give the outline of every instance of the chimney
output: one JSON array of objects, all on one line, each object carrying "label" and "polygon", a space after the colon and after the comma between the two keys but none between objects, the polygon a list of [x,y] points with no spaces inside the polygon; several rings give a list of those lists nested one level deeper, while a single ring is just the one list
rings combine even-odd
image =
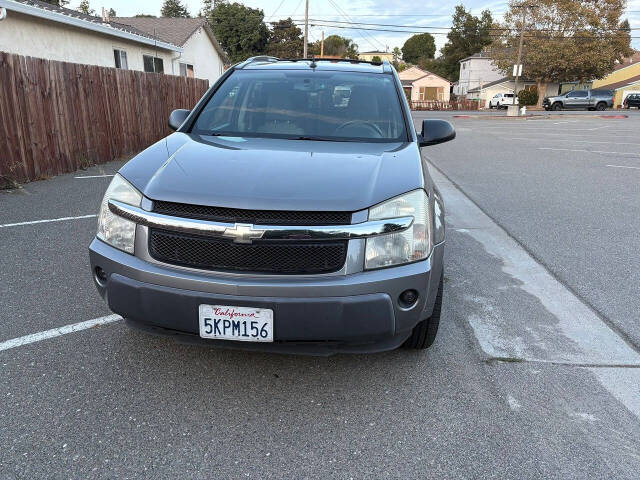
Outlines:
[{"label": "chimney", "polygon": [[105,23],[110,23],[110,20],[109,11],[102,7],[102,22]]}]

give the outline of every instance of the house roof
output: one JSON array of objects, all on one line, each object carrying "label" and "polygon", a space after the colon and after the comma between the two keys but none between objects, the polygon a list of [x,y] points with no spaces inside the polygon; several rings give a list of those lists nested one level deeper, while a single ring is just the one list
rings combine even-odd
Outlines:
[{"label": "house roof", "polygon": [[399,74],[401,81],[404,81],[408,79],[403,80],[402,77],[402,73],[414,69],[419,71],[423,73],[421,76],[413,79],[407,80],[411,82],[407,85],[409,85],[414,82],[429,75],[434,76],[438,78],[451,84],[449,80],[442,77],[429,71],[427,71],[418,67],[414,65],[400,73]]},{"label": "house roof", "polygon": [[604,89],[611,90],[615,90],[640,81],[640,74],[635,76],[631,77],[624,80],[607,84],[600,85],[593,90],[599,90]]},{"label": "house roof", "polygon": [[640,62],[640,51],[636,51],[629,57],[624,58],[622,62],[618,64],[614,67],[614,71],[616,71],[622,69]]},{"label": "house roof", "polygon": [[166,42],[181,46],[184,46],[190,37],[200,28],[204,28],[212,42],[214,46],[225,62],[228,60],[222,48],[216,38],[207,21],[203,18],[181,18],[159,17],[115,17],[114,20],[119,23],[132,27],[143,32],[148,35],[158,38]]},{"label": "house roof", "polygon": [[392,52],[373,51],[372,51],[369,51],[365,52],[360,52],[360,54],[379,54],[388,55],[392,55]]},{"label": "house roof", "polygon": [[[482,89],[485,89],[492,86],[498,85],[503,83],[514,82],[513,78],[506,77],[482,85]],[[475,87],[472,89],[468,90],[468,93],[479,92],[481,89],[480,87]],[[523,82],[523,84],[530,83],[535,83],[533,80],[519,79],[519,82]]]},{"label": "house roof", "polygon": [[[412,85],[415,80],[401,80],[401,85],[404,86],[412,86]],[[419,77],[422,78],[424,77]]]},{"label": "house roof", "polygon": [[487,55],[487,54],[483,52],[480,52],[464,58],[459,61],[459,63],[461,63],[470,59],[474,59],[478,58],[482,59],[491,60],[491,57]]},{"label": "house roof", "polygon": [[106,22],[100,17],[84,14],[78,11],[36,0],[0,0],[0,7],[23,14],[98,32],[105,34],[155,46],[159,48],[179,52],[184,51],[181,47],[170,42],[161,41],[138,29],[115,21]]}]

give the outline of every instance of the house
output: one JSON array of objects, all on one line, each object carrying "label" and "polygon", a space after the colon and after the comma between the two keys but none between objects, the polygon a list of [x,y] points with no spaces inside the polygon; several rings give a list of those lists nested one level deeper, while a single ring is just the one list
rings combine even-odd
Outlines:
[{"label": "house", "polygon": [[454,95],[459,96],[465,95],[471,90],[501,79],[505,76],[493,62],[492,58],[482,52],[470,56],[460,60],[459,80],[454,86],[453,91]]},{"label": "house", "polygon": [[[499,93],[513,93],[515,88],[515,80],[509,77],[502,77],[501,79],[470,89],[466,94],[467,99],[481,100],[481,105],[484,105],[484,109],[489,107],[489,100]],[[518,86],[518,91],[531,89],[537,86],[536,81],[524,79],[519,79]],[[550,96],[558,94],[559,87],[559,83],[549,83],[543,96]]]},{"label": "house", "polygon": [[451,82],[437,75],[415,66],[412,66],[398,74],[407,97],[411,102],[430,101],[439,101],[448,102],[450,99],[450,92]]},{"label": "house", "polygon": [[6,10],[6,17],[0,24],[0,51],[16,54],[60,61],[151,72],[207,78],[211,84],[222,74],[226,56],[207,25],[200,19],[148,19],[161,21],[150,32],[113,19],[82,14],[78,11],[35,0],[0,0],[0,6]]},{"label": "house", "polygon": [[625,59],[616,66],[613,72],[599,80],[592,81],[592,89],[603,89],[614,90],[614,108],[621,106],[626,96],[632,93],[640,93],[640,52],[636,51],[632,56]]},{"label": "house", "polygon": [[202,18],[130,17],[115,17],[114,21],[134,28],[150,36],[158,38],[166,43],[176,45],[182,48],[182,52],[174,62],[180,68],[173,73],[185,76],[208,79],[211,85],[221,76],[224,70],[224,65],[228,60],[207,21]]},{"label": "house", "polygon": [[361,60],[372,61],[375,56],[379,57],[382,61],[387,60],[390,62],[394,61],[393,53],[389,52],[373,51],[363,52],[358,54],[358,58]]}]

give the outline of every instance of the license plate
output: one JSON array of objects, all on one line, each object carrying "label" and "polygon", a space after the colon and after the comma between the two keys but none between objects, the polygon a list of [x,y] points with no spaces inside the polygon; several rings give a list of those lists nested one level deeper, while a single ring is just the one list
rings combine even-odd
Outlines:
[{"label": "license plate", "polygon": [[199,327],[200,337],[205,338],[254,342],[273,342],[273,311],[269,309],[220,305],[212,305],[200,304],[199,309]]}]

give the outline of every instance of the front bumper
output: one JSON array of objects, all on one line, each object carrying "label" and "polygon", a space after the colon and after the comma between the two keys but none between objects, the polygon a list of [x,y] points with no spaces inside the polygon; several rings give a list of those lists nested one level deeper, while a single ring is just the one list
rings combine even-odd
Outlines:
[{"label": "front bumper", "polygon": [[[89,247],[92,272],[99,266],[106,274],[106,280],[93,279],[97,288],[113,312],[119,314],[136,326],[159,333],[179,335],[180,340],[224,347],[322,355],[341,352],[371,352],[395,349],[406,340],[417,323],[431,315],[442,272],[444,243],[437,245],[428,259],[408,265],[342,275],[287,276],[244,275],[194,271],[148,262],[120,251],[95,238]],[[198,309],[199,304],[250,306],[273,309],[274,313],[274,343],[253,343],[203,339],[199,338]],[[408,289],[416,289],[420,294],[417,302],[411,309],[404,309],[398,303],[399,294]]]}]

